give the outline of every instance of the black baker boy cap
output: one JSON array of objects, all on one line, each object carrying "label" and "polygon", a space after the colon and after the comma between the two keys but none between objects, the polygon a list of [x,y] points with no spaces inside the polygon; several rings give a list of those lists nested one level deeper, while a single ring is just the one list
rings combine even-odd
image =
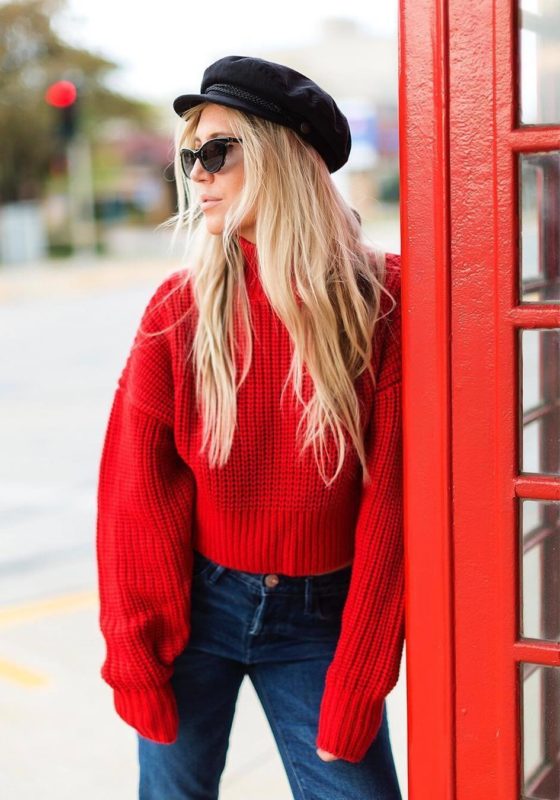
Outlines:
[{"label": "black baker boy cap", "polygon": [[319,152],[332,174],[347,162],[351,147],[351,136],[348,121],[331,96],[310,79],[295,70],[283,65],[255,57],[232,55],[218,60],[204,70],[200,93],[180,95],[173,102],[174,111],[180,116],[187,110],[202,102],[207,101],[227,106],[261,117],[292,129]]}]

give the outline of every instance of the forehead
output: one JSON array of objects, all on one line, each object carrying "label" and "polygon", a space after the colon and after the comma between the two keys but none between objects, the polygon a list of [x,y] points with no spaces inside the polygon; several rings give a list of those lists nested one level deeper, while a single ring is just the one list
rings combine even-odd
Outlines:
[{"label": "forehead", "polygon": [[196,128],[195,135],[200,140],[205,139],[217,134],[231,134],[231,129],[228,109],[217,104],[210,104],[203,109]]}]

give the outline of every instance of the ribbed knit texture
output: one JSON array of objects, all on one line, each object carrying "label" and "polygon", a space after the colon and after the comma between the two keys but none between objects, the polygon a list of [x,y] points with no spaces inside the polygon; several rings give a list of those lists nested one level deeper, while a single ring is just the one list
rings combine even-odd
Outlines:
[{"label": "ribbed knit texture", "polygon": [[[302,454],[295,434],[301,411],[289,385],[280,401],[292,354],[291,338],[270,305],[261,284],[256,246],[241,237],[254,333],[252,367],[237,396],[237,426],[229,461],[221,468],[209,468],[206,453],[201,455],[202,423],[195,400],[195,376],[187,361],[197,316],[190,283],[166,297],[172,288],[184,283],[185,271],[175,272],[158,286],[145,309],[141,326],[146,332],[160,330],[190,311],[181,323],[161,336],[148,338],[139,329],[115,391],[100,463],[98,492],[97,549],[101,628],[108,650],[100,674],[113,689],[118,714],[142,735],[163,744],[176,741],[178,726],[177,708],[170,682],[174,660],[189,642],[193,548],[228,568],[302,576],[334,570],[353,558],[352,576],[335,654],[327,672],[315,745],[351,762],[360,762],[379,730],[384,699],[398,679],[404,636],[400,331],[400,256],[387,255],[387,287],[399,304],[376,329],[373,361],[378,383],[375,393],[366,373],[355,382],[364,411],[364,434],[372,483],[363,488],[360,464],[349,440],[344,470],[328,490],[318,472],[312,446]],[[314,386],[304,370],[304,399],[309,400]],[[382,313],[389,311],[390,301],[383,294]],[[237,364],[240,375],[243,355],[237,354]],[[329,476],[336,457],[334,444]]]}]

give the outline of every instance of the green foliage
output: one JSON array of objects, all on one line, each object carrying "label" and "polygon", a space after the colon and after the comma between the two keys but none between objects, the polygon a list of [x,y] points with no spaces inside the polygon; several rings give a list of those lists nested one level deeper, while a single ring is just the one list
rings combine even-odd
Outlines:
[{"label": "green foliage", "polygon": [[52,26],[65,8],[66,0],[15,0],[0,6],[0,140],[2,144],[2,156],[0,160],[0,203],[41,197],[54,160],[60,157],[62,144],[58,135],[57,110],[46,104],[45,93],[50,84],[63,79],[72,80],[78,87],[79,109],[78,129],[94,140],[101,123],[116,117],[134,121],[146,128],[153,123],[153,110],[151,106],[111,91],[103,85],[107,75],[119,68],[118,64],[90,52],[75,48],[63,41]]},{"label": "green foliage", "polygon": [[392,203],[396,203],[399,201],[400,193],[400,183],[398,170],[383,177],[379,182],[378,193],[379,199],[383,202]]}]

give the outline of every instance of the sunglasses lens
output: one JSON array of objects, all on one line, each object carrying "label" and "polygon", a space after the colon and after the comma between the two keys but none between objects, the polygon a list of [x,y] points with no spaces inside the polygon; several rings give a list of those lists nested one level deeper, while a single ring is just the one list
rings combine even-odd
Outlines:
[{"label": "sunglasses lens", "polygon": [[211,173],[218,172],[224,165],[226,156],[228,143],[224,141],[216,140],[211,140],[203,145],[198,152],[187,148],[181,149],[180,153],[183,170],[187,177],[190,178],[197,157],[199,157],[202,165],[205,170]]},{"label": "sunglasses lens", "polygon": [[218,171],[223,166],[227,149],[227,146],[225,142],[215,141],[210,141],[203,146],[201,150],[201,158],[204,168],[209,172],[213,173]]},{"label": "sunglasses lens", "polygon": [[196,160],[192,151],[188,149],[182,149],[180,155],[183,169],[187,177],[190,177],[195,161]]}]

